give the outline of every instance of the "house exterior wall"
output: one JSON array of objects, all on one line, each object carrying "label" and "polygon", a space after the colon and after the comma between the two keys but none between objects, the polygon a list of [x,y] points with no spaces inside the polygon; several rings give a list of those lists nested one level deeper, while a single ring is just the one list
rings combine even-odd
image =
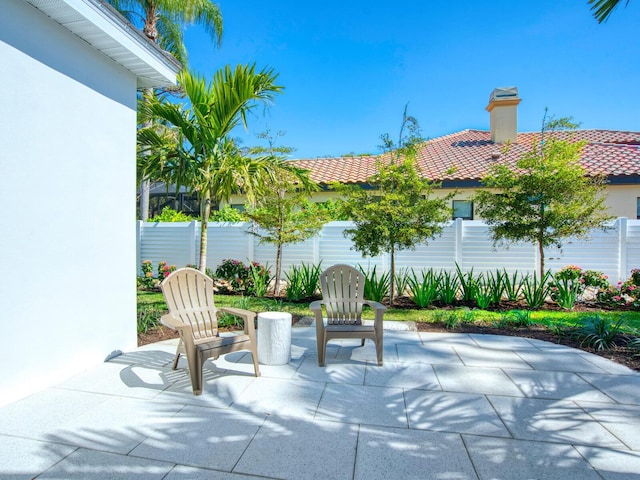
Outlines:
[{"label": "house exterior wall", "polygon": [[637,199],[640,198],[640,185],[608,185],[606,191],[607,195],[606,202],[610,212],[614,217],[623,216],[632,219],[637,218],[638,214],[637,207]]},{"label": "house exterior wall", "polygon": [[[636,219],[638,215],[637,206],[637,199],[640,198],[640,184],[630,185],[626,185],[608,184],[605,190],[606,198],[606,203],[610,215],[616,218],[621,217]],[[436,197],[442,197],[450,193],[455,191],[455,195],[452,200],[471,200],[477,189],[471,188],[460,188],[454,189],[446,188],[434,189],[433,195]],[[333,191],[321,191],[313,194],[312,201],[317,202],[324,202],[330,199],[334,199],[339,196]],[[230,200],[230,205],[244,205],[244,197],[235,194]],[[476,214],[474,209],[474,220],[482,220],[482,217]]]},{"label": "house exterior wall", "polygon": [[0,117],[0,177],[2,181],[0,201],[5,208],[2,214],[0,249],[3,347],[0,351],[0,403],[6,403],[57,382],[102,361],[115,350],[125,350],[136,346],[135,243],[135,180],[136,77],[21,0],[5,0],[0,18],[0,57],[3,65],[0,86],[3,113]]}]

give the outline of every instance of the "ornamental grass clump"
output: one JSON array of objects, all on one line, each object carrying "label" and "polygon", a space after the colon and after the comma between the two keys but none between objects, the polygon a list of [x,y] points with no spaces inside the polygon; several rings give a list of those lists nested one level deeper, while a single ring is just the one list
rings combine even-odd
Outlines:
[{"label": "ornamental grass clump", "polygon": [[391,286],[391,282],[390,273],[385,273],[378,276],[376,272],[376,266],[371,270],[365,270],[360,264],[358,267],[365,277],[365,286],[364,297],[369,300],[381,302],[388,293]]},{"label": "ornamental grass clump", "polygon": [[441,272],[438,293],[439,300],[445,305],[453,305],[456,301],[458,291],[460,287],[460,283],[456,275],[447,271]]},{"label": "ornamental grass clump", "polygon": [[321,269],[321,264],[315,265],[302,262],[301,266],[292,265],[290,269],[285,275],[287,281],[286,298],[293,301],[298,301],[311,298],[315,296],[319,288]]},{"label": "ornamental grass clump", "polygon": [[541,307],[544,303],[549,293],[549,281],[551,277],[551,273],[547,271],[540,280],[534,271],[533,276],[529,275],[525,276],[522,280],[522,293],[528,307],[534,309]]},{"label": "ornamental grass clump", "polygon": [[433,269],[423,270],[420,277],[419,277],[412,268],[411,274],[408,278],[408,283],[409,295],[412,301],[419,307],[424,308],[430,305],[438,298],[438,294],[440,283],[440,276],[434,273]]},{"label": "ornamental grass clump", "polygon": [[521,296],[522,292],[522,286],[521,279],[519,279],[519,273],[515,270],[510,276],[505,269],[503,273],[503,291],[505,296],[508,301],[515,302],[519,300]]},{"label": "ornamental grass clump", "polygon": [[598,351],[609,350],[615,345],[616,337],[621,334],[621,330],[624,322],[624,317],[620,316],[615,322],[598,314],[583,319],[580,325],[578,325],[573,335],[580,341],[582,346],[587,346]]}]

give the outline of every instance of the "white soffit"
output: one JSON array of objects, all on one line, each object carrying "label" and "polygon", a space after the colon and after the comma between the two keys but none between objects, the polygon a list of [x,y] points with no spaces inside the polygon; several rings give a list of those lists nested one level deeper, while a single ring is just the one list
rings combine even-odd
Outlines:
[{"label": "white soffit", "polygon": [[137,88],[169,86],[176,84],[176,75],[181,69],[180,63],[149,40],[114,9],[103,0],[24,0],[36,8],[104,54],[137,76]]}]

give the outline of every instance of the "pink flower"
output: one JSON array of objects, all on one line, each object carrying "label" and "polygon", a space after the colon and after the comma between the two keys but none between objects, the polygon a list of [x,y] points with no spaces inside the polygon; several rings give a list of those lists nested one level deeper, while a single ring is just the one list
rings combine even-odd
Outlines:
[{"label": "pink flower", "polygon": [[617,295],[613,297],[613,300],[618,301],[622,300],[621,299],[621,297]]}]

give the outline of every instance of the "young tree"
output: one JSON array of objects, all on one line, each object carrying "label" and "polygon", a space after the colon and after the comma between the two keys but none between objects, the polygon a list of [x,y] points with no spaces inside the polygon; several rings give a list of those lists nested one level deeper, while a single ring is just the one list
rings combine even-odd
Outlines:
[{"label": "young tree", "polygon": [[269,104],[283,88],[275,84],[277,76],[272,70],[255,71],[255,66],[239,65],[233,70],[228,66],[216,72],[211,82],[185,71],[180,73],[178,79],[189,103],[172,103],[165,97],[160,98],[152,97],[141,107],[146,115],[151,116],[164,123],[175,132],[175,136],[160,135],[154,127],[139,129],[138,134],[138,144],[148,149],[150,154],[145,175],[162,180],[166,183],[175,183],[178,190],[182,185],[199,194],[201,201],[201,233],[199,267],[204,273],[206,266],[207,236],[207,223],[210,216],[212,203],[229,199],[232,194],[242,191],[251,199],[262,186],[275,178],[275,169],[287,169],[287,165],[266,156],[252,157],[243,154],[230,137],[231,130],[241,123],[246,126],[246,114],[259,104]]},{"label": "young tree", "polygon": [[425,140],[421,137],[417,119],[408,115],[405,107],[398,143],[394,143],[387,134],[382,136],[384,154],[379,158],[378,172],[367,180],[373,189],[365,189],[355,186],[337,186],[338,191],[344,194],[343,208],[345,213],[355,224],[355,228],[346,230],[344,235],[354,241],[354,248],[366,256],[376,256],[383,252],[389,253],[391,264],[390,268],[391,284],[389,295],[389,301],[392,306],[394,302],[395,268],[395,251],[406,249],[414,249],[417,244],[424,243],[442,233],[443,225],[449,218],[450,212],[448,205],[451,195],[438,198],[430,197],[437,184],[420,177],[415,160],[417,147]]},{"label": "young tree", "polygon": [[[308,172],[298,169],[294,174],[290,169],[278,169],[275,174],[275,181],[268,184],[256,195],[255,204],[245,212],[246,216],[256,224],[261,230],[252,229],[250,233],[258,237],[261,243],[268,243],[276,245],[275,280],[274,294],[279,296],[281,283],[281,267],[282,249],[284,245],[298,243],[315,236],[328,219],[324,213],[309,202],[309,193],[318,189],[317,184],[308,178]],[[290,147],[275,145],[275,138],[269,130],[257,136],[267,140],[268,147],[256,147],[251,150],[252,154],[262,155],[266,154],[284,162],[287,155],[295,150]],[[283,136],[284,132],[276,132],[275,137]]]},{"label": "young tree", "polygon": [[[586,143],[558,137],[558,131],[577,129],[571,118],[547,119],[545,111],[540,139],[512,165],[506,162],[493,165],[481,182],[489,189],[478,192],[475,197],[477,212],[490,226],[494,241],[526,241],[537,245],[540,259],[540,276],[544,276],[545,266],[544,248],[551,246],[561,247],[564,240],[570,237],[585,237],[593,228],[605,228],[603,223],[613,218],[607,214],[603,192],[605,180],[600,177],[587,177],[585,168],[580,165],[581,151]],[[504,156],[508,157],[509,145]]]}]

